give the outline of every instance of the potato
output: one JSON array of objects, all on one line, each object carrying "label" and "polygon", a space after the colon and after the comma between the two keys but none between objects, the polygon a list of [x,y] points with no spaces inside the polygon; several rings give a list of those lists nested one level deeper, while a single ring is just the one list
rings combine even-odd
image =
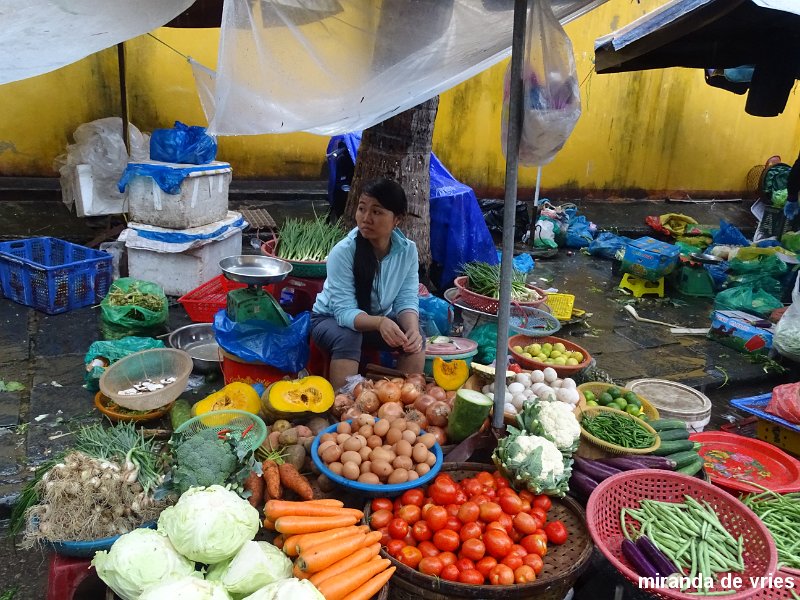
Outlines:
[{"label": "potato", "polygon": [[357,480],[361,474],[360,470],[359,465],[353,462],[347,462],[343,463],[342,476],[350,480]]},{"label": "potato", "polygon": [[371,461],[366,460],[368,461],[363,461],[360,465],[360,471],[362,474],[367,472],[371,472]]},{"label": "potato", "polygon": [[311,429],[304,425],[298,425],[294,428],[297,430],[297,436],[301,438],[306,437],[311,437],[314,435]]},{"label": "potato", "polygon": [[297,470],[302,472],[306,457],[306,452],[302,445],[297,444],[286,446],[283,450],[285,462],[293,465]]},{"label": "potato", "polygon": [[427,433],[419,437],[419,442],[423,443],[427,449],[432,448],[436,442],[436,439],[434,435],[430,433]]},{"label": "potato", "polygon": [[391,456],[390,451],[386,450],[382,448],[375,448],[370,452],[369,459],[372,461],[380,461],[391,462],[392,459],[389,457]]},{"label": "potato", "polygon": [[361,442],[362,447],[366,445],[367,439],[366,437],[359,433],[357,433],[352,436],[357,439]]},{"label": "potato", "polygon": [[412,481],[417,479],[419,478],[419,474],[414,470],[409,470],[408,473],[408,481]]},{"label": "potato", "polygon": [[408,429],[407,429],[402,432],[402,439],[406,441],[412,445],[416,443],[417,437],[416,433]]},{"label": "potato", "polygon": [[335,486],[334,482],[330,478],[324,474],[320,474],[317,479],[317,483],[321,491],[325,492],[329,492],[333,490]]},{"label": "potato", "polygon": [[402,431],[399,429],[391,427],[387,433],[385,437],[386,442],[391,445],[395,444],[402,439]]},{"label": "potato", "polygon": [[393,471],[392,465],[388,462],[383,460],[372,460],[371,463],[371,471],[375,474],[382,479],[386,479]]},{"label": "potato", "polygon": [[331,463],[327,465],[329,469],[329,470],[338,475],[342,475],[343,465],[341,462],[336,461]]},{"label": "potato", "polygon": [[297,428],[290,428],[285,430],[280,433],[278,441],[281,446],[290,446],[298,443],[299,435]]},{"label": "potato", "polygon": [[344,464],[351,462],[355,463],[356,465],[360,465],[362,461],[362,457],[358,452],[352,451],[346,451],[341,454],[341,462]]},{"label": "potato", "polygon": [[407,431],[412,431],[415,435],[419,434],[421,429],[420,428],[419,424],[416,422],[411,421],[407,421],[406,428]]},{"label": "potato", "polygon": [[342,446],[345,451],[359,451],[363,446],[361,440],[354,436],[352,436],[344,442]]},{"label": "potato", "polygon": [[338,444],[343,445],[345,441],[351,437],[349,433],[340,433],[336,435],[336,440]]},{"label": "potato", "polygon": [[281,419],[276,421],[271,425],[270,431],[276,431],[280,433],[292,427],[288,420]]},{"label": "potato", "polygon": [[326,449],[331,446],[335,446],[337,444],[333,441],[331,440],[327,440],[321,442],[318,447],[318,453],[321,457],[322,456]]},{"label": "potato", "polygon": [[320,441],[321,443],[327,441],[332,441],[336,444],[336,436],[337,434],[330,432],[325,434],[324,434],[320,437]]},{"label": "potato", "polygon": [[336,432],[336,433],[341,434],[347,434],[351,433],[351,427],[350,423],[345,422],[341,422],[337,425]]},{"label": "potato", "polygon": [[281,444],[279,440],[282,432],[276,431],[272,431],[268,436],[267,441],[268,447],[274,450],[279,448]]},{"label": "potato", "polygon": [[369,438],[372,434],[373,436],[374,429],[372,425],[365,425],[361,427],[360,427],[358,431],[359,435],[360,434],[366,438]]},{"label": "potato", "polygon": [[299,438],[298,443],[299,445],[303,446],[307,453],[310,452],[315,438],[313,437],[306,437],[304,438]]},{"label": "potato", "polygon": [[415,463],[424,463],[427,458],[428,451],[424,443],[418,442],[420,443],[415,444],[412,451],[412,458]]},{"label": "potato", "polygon": [[407,422],[405,418],[398,418],[394,420],[393,420],[390,427],[394,428],[399,429],[401,432],[406,430],[407,426]]},{"label": "potato", "polygon": [[328,464],[339,461],[342,455],[342,450],[340,446],[335,444],[326,448],[324,453],[320,454],[320,456],[325,463]]},{"label": "potato", "polygon": [[433,467],[436,463],[436,458],[435,454],[429,451],[425,462],[428,466]]},{"label": "potato", "polygon": [[367,439],[367,446],[374,449],[380,447],[382,444],[382,439],[379,437],[381,436],[373,435]]},{"label": "potato", "polygon": [[362,458],[362,460],[364,460],[368,459],[372,451],[372,449],[367,446],[364,446],[358,451]]},{"label": "potato", "polygon": [[415,466],[415,471],[419,474],[417,475],[422,476],[430,472],[430,466],[425,463],[420,463]]},{"label": "potato", "polygon": [[381,437],[384,437],[388,431],[390,427],[390,422],[386,419],[380,419],[373,425],[373,433]]},{"label": "potato", "polygon": [[412,457],[412,448],[411,444],[407,441],[402,439],[394,445],[394,449],[395,453],[400,456]]},{"label": "potato", "polygon": [[391,473],[387,479],[387,483],[391,484],[400,483],[405,483],[408,479],[408,471],[405,469],[399,468],[401,469],[396,469]]},{"label": "potato", "polygon": [[308,422],[306,426],[309,428],[314,436],[318,435],[318,434],[329,426],[328,422],[325,418],[321,417],[312,417]]},{"label": "potato", "polygon": [[370,472],[366,472],[368,473],[363,473],[359,476],[357,481],[361,483],[370,484],[376,485],[380,483],[378,476]]},{"label": "potato", "polygon": [[367,413],[363,413],[357,417],[354,423],[361,427],[365,425],[373,425],[375,421],[374,417]]},{"label": "potato", "polygon": [[414,465],[412,459],[407,456],[397,456],[392,463],[392,466],[396,469],[403,469],[408,470],[412,469]]}]

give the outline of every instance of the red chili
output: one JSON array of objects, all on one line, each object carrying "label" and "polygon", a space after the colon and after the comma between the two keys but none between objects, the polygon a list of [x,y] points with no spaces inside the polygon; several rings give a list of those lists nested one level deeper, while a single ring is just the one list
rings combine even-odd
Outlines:
[{"label": "red chili", "polygon": [[249,424],[246,429],[242,432],[241,436],[242,440],[253,428],[254,426],[253,424]]},{"label": "red chili", "polygon": [[225,439],[226,435],[232,431],[229,429],[221,429],[221,430],[217,432],[218,438],[219,439]]}]

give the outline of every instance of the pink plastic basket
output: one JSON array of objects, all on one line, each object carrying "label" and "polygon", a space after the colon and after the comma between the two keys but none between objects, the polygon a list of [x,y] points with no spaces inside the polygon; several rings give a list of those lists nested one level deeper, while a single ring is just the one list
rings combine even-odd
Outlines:
[{"label": "pink plastic basket", "polygon": [[[499,306],[499,300],[488,297],[474,292],[468,289],[468,276],[461,276],[454,279],[454,284],[458,290],[459,297],[467,304],[472,307],[485,313],[496,314]],[[543,290],[527,283],[526,287],[536,292],[540,297],[540,299],[532,302],[514,302],[517,306],[538,308],[547,302],[547,293]]]},{"label": "pink plastic basket", "polygon": [[[587,523],[594,542],[607,559],[631,582],[638,585],[639,577],[631,568],[621,549],[623,537],[620,519],[622,508],[639,508],[641,498],[669,502],[682,502],[686,494],[699,501],[706,501],[713,507],[723,526],[735,537],[742,535],[744,539],[744,573],[732,573],[748,583],[750,577],[768,577],[776,572],[777,560],[777,550],[770,534],[757,516],[734,497],[713,485],[691,476],[660,470],[649,469],[623,472],[604,480],[590,496],[586,512]],[[781,598],[792,596],[769,596],[757,595],[763,592],[776,592],[781,591],[776,589],[743,588],[737,592],[723,597],[730,600]],[[658,598],[680,600],[696,600],[699,596],[683,593],[678,590],[661,588],[647,591]],[[638,527],[635,520],[627,517],[626,525],[632,529]]]}]

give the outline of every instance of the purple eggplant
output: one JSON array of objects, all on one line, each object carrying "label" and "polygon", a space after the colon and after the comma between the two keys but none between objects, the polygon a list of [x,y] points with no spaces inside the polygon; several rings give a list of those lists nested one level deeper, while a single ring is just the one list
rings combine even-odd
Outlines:
[{"label": "purple eggplant", "polygon": [[645,536],[640,536],[636,542],[636,547],[646,556],[648,560],[659,572],[662,578],[680,572],[671,560]]},{"label": "purple eggplant", "polygon": [[622,470],[649,469],[676,470],[676,462],[666,457],[652,456],[619,456],[619,457],[600,459],[596,461],[602,464],[608,466]]},{"label": "purple eggplant", "polygon": [[599,483],[581,471],[573,470],[569,481],[570,489],[576,493],[582,499],[587,500]]},{"label": "purple eggplant", "polygon": [[650,563],[645,555],[634,543],[627,539],[623,539],[621,548],[624,556],[631,564],[634,570],[639,576],[644,578],[655,579],[660,576],[658,570]]},{"label": "purple eggplant", "polygon": [[620,469],[600,463],[596,461],[574,456],[574,470],[580,471],[598,482],[600,482],[622,471]]}]

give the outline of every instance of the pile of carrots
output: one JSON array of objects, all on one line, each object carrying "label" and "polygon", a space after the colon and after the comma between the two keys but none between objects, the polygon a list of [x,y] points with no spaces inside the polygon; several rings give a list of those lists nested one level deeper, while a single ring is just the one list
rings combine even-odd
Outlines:
[{"label": "pile of carrots", "polygon": [[347,508],[338,500],[327,499],[299,502],[268,500],[264,508],[266,527],[279,533],[273,543],[294,559],[294,576],[301,579],[308,579],[327,600],[369,600],[388,582],[397,568],[390,566],[390,560],[379,557],[381,533],[370,531],[369,527],[356,525],[363,517],[362,511]]}]

